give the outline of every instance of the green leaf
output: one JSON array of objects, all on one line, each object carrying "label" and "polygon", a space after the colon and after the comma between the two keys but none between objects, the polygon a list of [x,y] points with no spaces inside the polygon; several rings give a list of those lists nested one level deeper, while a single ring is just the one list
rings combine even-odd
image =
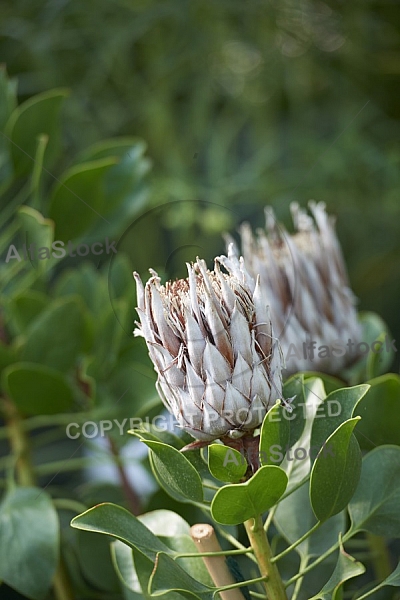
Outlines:
[{"label": "green leaf", "polygon": [[[317,521],[310,505],[309,486],[308,480],[303,485],[293,492],[286,498],[280,501],[275,512],[273,521],[278,530],[288,543],[292,545],[313,527]],[[305,559],[308,557],[317,557],[323,554],[330,548],[336,544],[339,534],[344,533],[346,526],[346,521],[345,514],[342,512],[334,516],[324,523],[309,537],[296,547],[297,553]]]},{"label": "green leaf", "polygon": [[139,516],[139,520],[155,535],[168,538],[174,538],[174,536],[190,535],[190,526],[180,515],[170,510],[164,509],[158,509]]},{"label": "green leaf", "polygon": [[107,204],[104,188],[105,184],[104,180],[107,172],[116,163],[117,159],[110,157],[75,166],[65,172],[53,191],[49,211],[49,217],[55,221],[55,239],[65,242],[79,238],[98,220],[107,220],[105,216],[113,205]]},{"label": "green leaf", "polygon": [[162,596],[171,591],[175,591],[186,596],[199,598],[201,600],[212,600],[213,594],[217,588],[204,585],[193,578],[169,556],[162,552],[157,555],[155,569],[150,578],[148,589],[152,596]]},{"label": "green leaf", "polygon": [[14,334],[17,335],[24,333],[31,323],[47,305],[48,299],[46,295],[35,290],[29,289],[16,296],[11,302],[8,311],[11,317],[10,325],[12,328]]},{"label": "green leaf", "polygon": [[349,419],[353,416],[354,410],[360,400],[365,396],[369,389],[370,385],[365,384],[352,387],[336,390],[328,395],[318,408],[313,423],[311,437],[311,447],[313,450],[312,455],[314,459],[328,438],[341,424]]},{"label": "green leaf", "polygon": [[59,116],[62,103],[69,92],[65,89],[54,89],[37,95],[24,102],[13,111],[6,125],[6,134],[12,141],[11,152],[16,176],[26,175],[33,169],[33,159],[35,155],[38,135],[45,134],[49,136],[49,140],[44,157],[44,165],[48,168],[54,163],[59,147],[61,129],[59,125]]},{"label": "green leaf", "polygon": [[111,556],[113,565],[118,577],[123,585],[127,587],[132,593],[137,595],[138,599],[142,597],[142,592],[136,571],[133,559],[133,553],[130,547],[118,540],[111,543]]},{"label": "green leaf", "polygon": [[[85,578],[89,582],[97,588],[111,592],[117,592],[119,589],[119,582],[112,564],[110,560],[110,538],[87,535],[87,532],[81,531],[77,531],[77,551],[80,568]],[[131,554],[132,550],[127,546],[125,546]]]},{"label": "green leaf", "polygon": [[58,564],[59,544],[59,525],[56,511],[48,494],[39,488],[26,487],[14,489],[6,495],[0,506],[0,579],[23,595],[34,600],[43,600],[50,588]]},{"label": "green leaf", "polygon": [[[21,224],[21,235],[23,244],[27,247],[27,265],[42,272],[47,270],[51,266],[54,261],[51,256],[53,238],[54,232],[54,223],[49,219],[44,218],[42,214],[33,208],[26,206],[22,206],[18,211],[18,219]],[[22,248],[17,248],[22,260],[25,260]],[[28,251],[33,243],[33,257]],[[40,250],[43,248],[47,250]]]},{"label": "green leaf", "polygon": [[71,526],[77,529],[105,534],[116,538],[125,543],[132,548],[134,548],[151,560],[154,561],[158,552],[171,552],[168,547],[164,544],[144,525],[134,516],[122,507],[109,503],[102,503],[75,517],[71,522]]},{"label": "green leaf", "polygon": [[[341,374],[346,381],[353,383],[366,380],[386,372],[393,361],[393,351],[390,346],[390,336],[386,323],[381,318],[379,315],[373,312],[361,312],[358,316],[362,329],[361,340],[368,345],[369,349],[368,353],[362,356],[350,367],[344,370]],[[377,341],[384,341],[387,335],[389,343],[385,342],[380,352],[373,352],[371,348],[373,343]]]},{"label": "green leaf", "polygon": [[166,444],[160,442],[143,439],[143,442],[152,450],[152,465],[155,475],[162,486],[173,497],[185,501],[203,502],[203,489],[201,479],[197,471],[186,457],[178,450]]},{"label": "green leaf", "polygon": [[341,600],[341,590],[343,583],[364,573],[366,569],[362,563],[358,562],[355,558],[346,553],[341,543],[338,559],[333,573],[328,581],[324,586],[319,593],[309,599],[312,600]]},{"label": "green leaf", "polygon": [[365,530],[377,535],[393,537],[400,537],[400,488],[399,484],[400,478],[400,446],[380,446],[367,454],[363,460],[360,480],[355,493],[349,505],[349,511],[352,523],[351,530],[356,531]]},{"label": "green leaf", "polygon": [[268,465],[262,467],[245,483],[225,486],[219,489],[215,495],[211,507],[211,512],[214,519],[219,523],[229,525],[235,525],[241,523],[266,511],[274,505],[283,494],[286,488],[288,479],[284,471],[276,466]]},{"label": "green leaf", "polygon": [[[133,549],[134,566],[138,581],[142,590],[142,594],[146,600],[152,600],[148,590],[148,586],[151,575],[153,573],[155,564],[144,555],[136,550]],[[181,596],[177,594],[171,594],[168,598],[168,600],[182,600]]]},{"label": "green leaf", "polygon": [[383,581],[381,585],[400,586],[400,562],[399,562],[395,570]]},{"label": "green leaf", "polygon": [[39,364],[24,362],[12,364],[5,369],[2,375],[2,384],[7,393],[15,403],[21,413],[25,415],[55,414],[66,411],[70,409],[74,399],[73,392],[63,375],[51,368]]},{"label": "green leaf", "polygon": [[363,417],[356,431],[356,436],[362,449],[370,450],[379,445],[388,444],[393,444],[400,445],[400,377],[396,374],[389,373],[381,376],[368,382],[371,386],[368,392],[357,405],[354,414]]},{"label": "green leaf", "polygon": [[[286,418],[288,414],[285,407],[278,404],[271,408],[265,416],[261,428],[261,433],[259,451],[261,465],[266,465],[273,464],[278,465],[283,461],[285,451],[289,443],[290,437],[290,421]],[[279,461],[279,451],[281,458]],[[278,454],[278,459],[275,455]]]},{"label": "green leaf", "polygon": [[[0,65],[0,131],[3,132],[7,121],[17,105],[17,80],[8,78],[4,64]],[[10,155],[11,149],[9,141],[6,137],[0,134],[0,181],[5,185],[12,179],[12,167]]]},{"label": "green leaf", "polygon": [[[286,472],[289,478],[288,489],[302,481],[309,475],[311,468],[310,454],[311,454],[310,444],[311,430],[314,418],[318,405],[323,401],[326,396],[325,390],[321,378],[304,379],[303,387],[304,392],[304,402],[298,403],[299,418],[304,421],[304,426],[300,436],[292,447],[287,453],[284,461],[281,466]],[[291,435],[293,430],[291,425]],[[299,454],[301,452],[301,459]]]},{"label": "green leaf", "polygon": [[304,431],[306,423],[306,414],[305,407],[307,399],[308,391],[305,386],[305,378],[303,374],[294,375],[286,381],[283,387],[283,394],[284,398],[294,398],[291,405],[294,411],[291,414],[287,412],[284,416],[290,423],[290,430],[289,447],[293,446],[300,438]]},{"label": "green leaf", "polygon": [[234,483],[239,482],[246,472],[248,466],[245,458],[239,451],[221,444],[212,444],[208,446],[208,464],[211,474],[217,479],[221,481]]},{"label": "green leaf", "polygon": [[147,193],[142,180],[151,167],[151,161],[144,156],[147,146],[143,140],[131,137],[121,137],[99,142],[83,152],[81,156],[81,162],[91,161],[113,157],[117,157],[117,164],[110,169],[105,178],[104,192],[107,200],[113,211],[112,223],[108,224],[100,220],[90,232],[91,237],[117,236],[123,227],[131,223],[133,218],[143,206],[146,200]]},{"label": "green leaf", "polygon": [[328,374],[316,371],[304,371],[303,374],[304,378],[320,378],[322,381],[327,394],[329,394],[335,390],[340,389],[344,387],[345,383],[344,381],[338,378]]},{"label": "green leaf", "polygon": [[10,79],[7,75],[6,69],[4,65],[0,65],[0,130],[2,131],[9,117],[17,105],[17,79]]},{"label": "green leaf", "polygon": [[70,297],[53,301],[32,323],[27,332],[25,345],[21,354],[21,360],[40,363],[64,372],[68,371],[76,362],[84,341],[84,318],[80,298]]},{"label": "green leaf", "polygon": [[355,492],[361,474],[361,454],[358,443],[352,432],[360,417],[356,417],[341,424],[327,440],[326,444],[321,450],[315,461],[311,472],[310,487],[310,497],[312,508],[318,520],[325,521],[345,508]]}]

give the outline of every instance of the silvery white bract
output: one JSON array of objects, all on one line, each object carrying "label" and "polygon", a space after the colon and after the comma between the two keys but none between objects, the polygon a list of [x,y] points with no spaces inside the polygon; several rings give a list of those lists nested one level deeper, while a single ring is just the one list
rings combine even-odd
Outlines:
[{"label": "silvery white bract", "polygon": [[[279,338],[288,372],[316,370],[333,374],[338,373],[357,358],[353,349],[361,339],[361,328],[357,318],[354,296],[349,286],[347,274],[340,247],[334,228],[334,220],[326,214],[324,203],[309,202],[312,218],[295,203],[290,206],[296,232],[292,235],[288,234],[282,226],[277,224],[272,209],[266,208],[266,230],[258,230],[255,236],[248,224],[243,224],[240,231],[243,258],[239,258],[239,251],[229,237],[228,242],[228,256],[219,258],[229,273],[247,282],[250,288],[254,290],[256,278],[259,274],[262,298],[269,304],[274,331]],[[312,351],[309,343],[314,342]],[[348,345],[348,340],[355,345]]]},{"label": "silvery white bract", "polygon": [[234,277],[222,272],[217,261],[213,272],[208,271],[204,261],[199,259],[192,265],[187,265],[189,278],[166,282],[164,287],[155,271],[144,287],[138,274],[134,272],[137,288],[138,313],[141,323],[134,333],[144,337],[158,377],[157,389],[165,405],[178,421],[179,425],[199,440],[206,442],[223,437],[238,438],[260,425],[269,407],[282,397],[281,354],[279,343],[273,337],[268,308],[261,298],[259,284],[255,283],[253,292]]}]

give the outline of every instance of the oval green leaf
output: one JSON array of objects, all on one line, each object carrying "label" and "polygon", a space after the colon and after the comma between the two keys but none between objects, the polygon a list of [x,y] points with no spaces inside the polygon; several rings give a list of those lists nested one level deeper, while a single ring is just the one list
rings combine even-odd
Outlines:
[{"label": "oval green leaf", "polygon": [[217,479],[221,481],[235,483],[239,482],[246,472],[248,467],[246,460],[240,452],[228,446],[220,444],[212,444],[208,446],[208,464],[211,474]]},{"label": "oval green leaf", "polygon": [[152,459],[152,465],[156,477],[167,493],[182,501],[188,501],[203,502],[203,488],[200,476],[197,471],[186,457],[178,450],[166,444],[155,441],[142,439],[143,441],[151,450],[153,454]]},{"label": "oval green leaf", "polygon": [[352,432],[360,417],[356,417],[341,424],[327,440],[326,444],[321,450],[316,459],[311,472],[310,487],[310,499],[313,511],[317,519],[322,523],[345,508],[355,492],[361,474],[361,452],[357,441]]}]

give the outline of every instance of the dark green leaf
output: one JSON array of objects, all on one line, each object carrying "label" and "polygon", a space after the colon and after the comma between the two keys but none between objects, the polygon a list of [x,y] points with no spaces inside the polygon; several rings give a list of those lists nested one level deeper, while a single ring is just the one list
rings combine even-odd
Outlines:
[{"label": "dark green leaf", "polygon": [[[96,221],[106,219],[105,215],[111,208],[106,202],[104,183],[105,174],[116,163],[117,159],[111,158],[101,159],[73,167],[64,174],[53,191],[49,211],[49,217],[55,221],[55,239],[65,243],[80,238]],[[104,248],[103,258],[107,258]],[[101,251],[97,246],[95,251]],[[103,240],[96,240],[99,244]]]},{"label": "dark green leaf", "polygon": [[323,522],[344,509],[352,497],[359,481],[361,470],[361,454],[358,443],[352,431],[360,418],[356,417],[341,424],[329,438],[317,457],[311,472],[310,487],[310,498],[312,507],[317,519]]},{"label": "dark green leaf", "polygon": [[377,535],[393,537],[400,537],[400,488],[399,484],[400,478],[400,447],[394,446],[380,446],[367,454],[363,460],[360,480],[356,491],[349,505],[349,510],[352,523],[352,531],[365,530]]},{"label": "dark green leaf", "polygon": [[293,446],[300,438],[303,433],[306,423],[306,415],[305,406],[308,393],[308,390],[305,385],[305,379],[303,374],[296,374],[286,381],[283,387],[283,395],[285,399],[294,398],[291,405],[294,411],[291,414],[287,412],[284,416],[290,423],[290,432],[289,447]]},{"label": "dark green leaf", "polygon": [[37,95],[24,102],[12,112],[6,126],[6,134],[12,141],[11,151],[16,175],[25,175],[31,171],[33,167],[38,135],[45,134],[49,136],[49,142],[46,149],[44,159],[44,164],[47,168],[53,163],[58,151],[60,138],[59,116],[62,103],[69,92],[65,89],[54,89]]},{"label": "dark green leaf", "polygon": [[149,559],[154,561],[156,556],[157,552],[170,552],[167,546],[160,541],[154,534],[133,515],[123,508],[110,503],[102,503],[75,517],[71,522],[71,526],[75,528],[109,535],[116,538],[130,546],[131,548],[135,548]]},{"label": "dark green leaf", "polygon": [[203,489],[201,479],[198,473],[187,458],[180,452],[169,445],[159,442],[142,439],[143,441],[151,450],[153,454],[152,459],[152,465],[156,476],[167,493],[174,493],[173,497],[185,501],[189,500],[199,502],[203,502]]},{"label": "dark green leaf", "polygon": [[11,320],[10,324],[15,335],[18,335],[25,332],[30,324],[47,305],[48,300],[45,294],[32,289],[28,289],[23,292],[12,300],[9,309]]},{"label": "dark green leaf", "polygon": [[0,130],[2,131],[7,121],[11,114],[17,106],[17,79],[10,79],[7,75],[6,69],[4,65],[0,65]]},{"label": "dark green leaf", "polygon": [[[110,538],[87,535],[86,531],[77,531],[77,545],[80,568],[88,581],[97,588],[111,592],[117,592],[119,588],[119,583],[114,569],[110,559]],[[124,547],[132,554],[132,550],[127,546]]]},{"label": "dark green leaf", "polygon": [[355,432],[362,449],[370,450],[379,445],[386,444],[393,444],[400,445],[400,379],[399,375],[390,373],[369,381],[371,386],[368,392],[357,405],[354,414],[363,417]]},{"label": "dark green leaf", "polygon": [[26,597],[36,600],[43,600],[50,588],[58,564],[59,544],[59,526],[57,514],[50,497],[40,488],[14,488],[6,495],[0,507],[0,579]]},{"label": "dark green leaf", "polygon": [[73,402],[73,392],[63,375],[51,368],[39,364],[24,362],[12,364],[4,370],[2,377],[4,387],[7,393],[15,403],[21,413],[25,415],[56,414],[70,409]]},{"label": "dark green leaf", "polygon": [[76,362],[78,354],[82,347],[84,340],[84,320],[81,302],[79,298],[70,297],[57,300],[51,303],[32,323],[26,334],[26,341],[21,356],[22,360],[40,363],[64,372],[69,370]]},{"label": "dark green leaf", "polygon": [[[26,261],[27,266],[33,269],[39,270],[41,272],[45,271],[51,266],[54,261],[51,255],[52,251],[52,244],[54,237],[54,223],[49,219],[44,218],[37,210],[27,206],[22,206],[18,211],[18,219],[21,224],[21,243],[26,246],[26,258],[22,247],[16,248],[22,260]],[[28,252],[31,247],[33,252]]]}]

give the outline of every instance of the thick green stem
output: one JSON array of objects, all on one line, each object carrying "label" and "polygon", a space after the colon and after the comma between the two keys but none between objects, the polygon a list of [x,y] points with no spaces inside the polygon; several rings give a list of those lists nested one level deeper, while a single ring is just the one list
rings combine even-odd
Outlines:
[{"label": "thick green stem", "polygon": [[260,572],[262,576],[267,578],[264,584],[267,594],[268,600],[287,600],[287,597],[284,586],[277,567],[272,561],[272,555],[271,550],[263,525],[261,515],[256,518],[247,520],[244,524],[259,567]]}]

